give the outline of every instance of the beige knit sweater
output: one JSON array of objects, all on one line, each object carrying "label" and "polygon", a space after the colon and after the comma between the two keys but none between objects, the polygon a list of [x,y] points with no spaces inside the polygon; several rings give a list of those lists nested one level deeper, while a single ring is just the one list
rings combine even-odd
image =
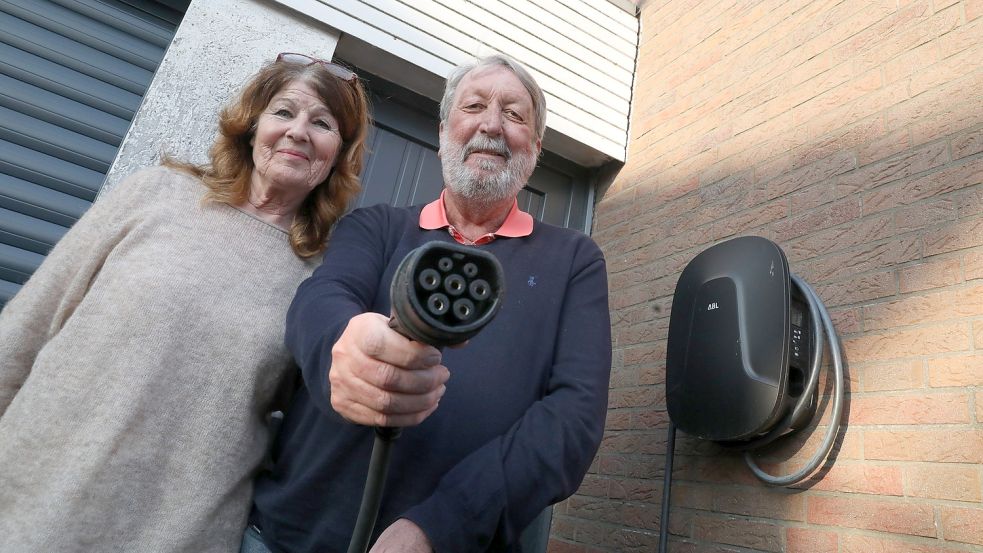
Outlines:
[{"label": "beige knit sweater", "polygon": [[285,312],[297,286],[321,259],[301,260],[291,252],[286,233],[227,205],[202,204],[203,184],[189,176],[159,167],[134,175],[101,198],[55,247],[42,266],[0,314],[0,551],[21,553],[84,552],[237,552],[251,500],[251,480],[270,441],[264,419],[293,369],[283,339]]}]

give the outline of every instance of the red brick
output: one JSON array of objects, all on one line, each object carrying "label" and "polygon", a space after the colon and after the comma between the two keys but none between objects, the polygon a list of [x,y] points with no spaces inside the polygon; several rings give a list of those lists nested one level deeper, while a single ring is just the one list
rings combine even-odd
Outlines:
[{"label": "red brick", "polygon": [[925,371],[921,360],[878,364],[865,365],[861,370],[863,375],[862,381],[864,391],[883,391],[916,389],[924,387]]},{"label": "red brick", "polygon": [[656,503],[661,505],[662,491],[662,485],[661,480],[657,480],[634,478],[617,478],[610,479],[609,488],[609,495],[611,499],[628,501]]},{"label": "red brick", "polygon": [[931,113],[910,123],[910,129],[913,143],[917,144],[930,142],[942,138],[948,138],[968,128],[974,127],[983,122],[983,116],[978,109],[978,102],[975,98],[964,102],[952,101],[939,113]]},{"label": "red brick", "polygon": [[626,365],[630,365],[644,363],[661,362],[665,360],[666,352],[666,341],[657,343],[640,345],[627,348],[626,347],[624,361]]},{"label": "red brick", "polygon": [[954,463],[983,463],[983,430],[953,430],[942,428],[936,428],[931,430],[880,430],[868,429],[864,431],[864,457],[871,460],[914,461]]},{"label": "red brick", "polygon": [[841,536],[839,553],[950,553],[954,550],[947,547],[935,545],[937,541],[933,540],[929,542],[924,539],[920,540],[899,536],[895,538],[851,533]]},{"label": "red brick", "polygon": [[713,504],[714,511],[738,515],[767,518],[788,521],[805,521],[805,498],[798,495],[791,495],[770,489],[762,490],[744,488],[740,489],[718,489],[714,490]]},{"label": "red brick", "polygon": [[862,70],[878,67],[887,61],[926,42],[931,41],[947,33],[957,26],[961,20],[961,11],[958,7],[935,12],[922,20],[916,20],[894,30],[888,35],[877,38],[877,44],[861,51],[857,61],[858,69]]},{"label": "red brick", "polygon": [[956,466],[944,464],[927,464],[905,467],[906,496],[959,501],[980,502],[983,497],[981,493],[981,470],[979,466]]},{"label": "red brick", "polygon": [[794,527],[786,529],[786,539],[787,551],[798,553],[828,553],[840,550],[838,544],[839,538],[836,532],[826,530],[807,527],[799,528]]},{"label": "red brick", "polygon": [[983,507],[967,508],[950,507],[943,505],[941,511],[942,534],[946,540],[983,545]]},{"label": "red brick", "polygon": [[[829,471],[816,481],[807,481],[793,487],[805,487],[816,490],[888,496],[900,496],[904,495],[902,472],[901,468],[896,466],[881,466],[838,460]],[[809,451],[810,457],[813,452]]]},{"label": "red brick", "polygon": [[[905,152],[896,157],[881,161],[840,176],[838,182],[839,186],[851,186],[858,190],[870,190],[888,183],[900,180],[945,164],[948,160],[947,144],[943,143],[925,145],[915,150]],[[865,201],[865,213],[869,212],[866,208]]]},{"label": "red brick", "polygon": [[941,223],[948,221],[953,221],[958,218],[959,204],[958,198],[952,197],[945,197],[926,201],[896,211],[895,215],[897,232],[906,233],[932,227],[936,227]]},{"label": "red brick", "polygon": [[654,364],[641,366],[639,372],[639,385],[649,386],[659,384],[664,384],[665,380],[665,366],[664,362]]},{"label": "red brick", "polygon": [[[855,36],[875,22],[881,21],[885,17],[895,12],[897,8],[897,2],[888,2],[882,0],[878,2],[845,3],[836,7],[823,15],[820,19],[824,27],[823,32],[803,45],[803,49],[812,55],[828,50],[848,39]],[[842,11],[849,9],[857,10],[857,8],[862,8],[855,12]]]},{"label": "red brick", "polygon": [[623,350],[615,349],[619,354],[619,358],[617,363],[612,362],[612,368],[609,383],[610,389],[627,388],[633,387],[639,385],[640,367],[635,366],[631,367],[625,367],[623,360]]},{"label": "red brick", "polygon": [[923,238],[926,257],[927,256],[950,252],[962,249],[983,245],[983,218],[955,222],[945,226],[938,230],[925,233]]},{"label": "red brick", "polygon": [[856,308],[844,309],[835,309],[830,309],[830,317],[836,331],[841,336],[858,332],[861,330],[861,310]]},{"label": "red brick", "polygon": [[908,128],[904,129],[892,131],[865,144],[858,146],[857,151],[857,158],[858,166],[862,167],[867,165],[893,156],[911,148],[910,132]]},{"label": "red brick", "polygon": [[976,423],[983,423],[983,390],[976,392],[975,396],[976,414]]},{"label": "red brick", "polygon": [[611,390],[609,396],[609,409],[640,407],[650,407],[654,405],[658,405],[657,393],[650,387],[644,388],[628,388]]},{"label": "red brick", "polygon": [[778,525],[738,518],[697,516],[694,520],[694,526],[693,537],[698,540],[744,547],[762,551],[782,551],[782,528]]},{"label": "red brick", "polygon": [[695,509],[703,511],[709,511],[714,509],[714,497],[716,494],[715,490],[709,487],[700,485],[693,485],[683,482],[673,482],[671,490],[671,506],[679,508]]},{"label": "red brick", "polygon": [[796,262],[882,240],[896,235],[894,218],[891,214],[882,216],[866,217],[850,225],[830,229],[810,234],[782,244],[783,248],[791,263]]},{"label": "red brick", "polygon": [[963,254],[963,269],[965,272],[966,280],[973,280],[983,278],[983,250],[977,250],[975,251],[970,251]]},{"label": "red brick", "polygon": [[829,205],[776,222],[773,226],[776,238],[783,242],[802,235],[809,234],[856,220],[861,216],[861,204],[858,197],[848,197]]},{"label": "red brick", "polygon": [[954,136],[950,140],[952,155],[954,161],[983,151],[983,129],[977,129]]},{"label": "red brick", "polygon": [[[794,132],[798,144],[816,140],[866,119],[877,118],[879,122],[884,122],[883,112],[909,99],[907,82],[899,81],[874,91],[851,102],[820,114],[796,128]],[[898,129],[885,125],[877,127],[879,135]],[[850,147],[856,147],[863,142],[859,142]]]},{"label": "red brick", "polygon": [[647,321],[643,323],[635,325],[621,325],[615,330],[614,337],[614,346],[628,346],[642,344],[659,340],[665,340],[666,336],[665,329],[661,329],[657,326]]},{"label": "red brick", "polygon": [[964,5],[967,22],[974,20],[983,14],[983,0],[967,0]]},{"label": "red brick", "polygon": [[779,200],[734,215],[722,218],[713,224],[709,236],[715,239],[720,239],[749,232],[757,228],[787,216],[788,212],[787,202]]},{"label": "red brick", "polygon": [[983,187],[976,186],[972,188],[960,191],[952,196],[957,208],[957,215],[959,219],[966,220],[972,218],[979,217],[983,209]]},{"label": "red brick", "polygon": [[960,258],[950,257],[951,258],[931,259],[926,262],[908,266],[900,270],[900,293],[906,293],[950,286],[961,282]]},{"label": "red brick", "polygon": [[816,286],[816,291],[827,307],[832,307],[877,299],[892,296],[897,293],[896,273],[891,270],[867,274],[830,284]]},{"label": "red brick", "polygon": [[634,430],[641,430],[664,429],[668,428],[669,422],[669,417],[664,407],[656,407],[637,410],[632,413],[631,417],[630,428]]},{"label": "red brick", "polygon": [[850,59],[873,47],[886,36],[890,36],[900,31],[928,18],[931,14],[927,2],[918,2],[909,7],[895,11],[894,10],[885,17],[874,20],[875,24],[857,29],[846,41],[839,44],[832,50],[837,59]]},{"label": "red brick", "polygon": [[927,68],[923,71],[918,71],[911,76],[910,85],[911,96],[915,96],[935,87],[944,85],[983,68],[983,62],[980,58],[980,48],[967,49],[946,58],[931,67]]},{"label": "red brick", "polygon": [[978,78],[971,74],[959,79],[934,88],[888,109],[886,114],[888,129],[895,129],[909,125],[914,121],[924,118],[954,113],[953,106],[953,98],[972,98],[978,91]]},{"label": "red brick", "polygon": [[[630,429],[631,413],[626,410],[620,410],[608,409],[607,416],[605,423],[605,429],[609,431],[624,430]],[[615,387],[613,383],[611,387]]]},{"label": "red brick", "polygon": [[934,509],[929,505],[902,500],[882,500],[862,499],[854,497],[845,497],[817,496],[808,497],[808,523],[815,524],[837,526],[911,535],[932,537],[936,536]]},{"label": "red brick", "polygon": [[864,215],[888,209],[911,204],[916,204],[930,198],[965,188],[977,185],[983,182],[983,160],[977,159],[969,162],[947,167],[912,180],[889,186],[884,186],[865,194],[863,198]]},{"label": "red brick", "polygon": [[937,387],[983,386],[983,353],[975,353],[941,357],[928,360],[928,365],[930,386]]},{"label": "red brick", "polygon": [[801,127],[798,136],[805,132],[805,140],[801,145],[797,143],[793,152],[793,163],[797,166],[805,165],[839,151],[846,151],[855,156],[861,147],[883,137],[887,134],[882,117],[875,114],[870,116],[861,116],[855,123],[851,123],[831,129],[826,134],[819,136],[809,136],[810,131],[815,131],[814,127],[807,126]]},{"label": "red brick", "polygon": [[611,485],[611,479],[595,475],[587,474],[578,489],[576,495],[595,497],[609,497],[609,492]]},{"label": "red brick", "polygon": [[626,471],[626,461],[623,455],[609,454],[603,454],[599,452],[597,459],[598,467],[596,472],[601,475],[624,476]]},{"label": "red brick", "polygon": [[875,425],[957,424],[972,422],[969,407],[969,397],[962,391],[953,393],[910,394],[883,396],[850,396],[850,424]]},{"label": "red brick", "polygon": [[950,321],[958,319],[983,315],[983,284],[964,288],[947,289],[908,296],[898,300],[882,302],[864,307],[865,330],[876,330],[941,321]]},{"label": "red brick", "polygon": [[886,241],[862,244],[847,250],[842,250],[816,259],[807,264],[799,265],[796,272],[808,282],[815,284],[819,282],[847,277],[865,272],[892,267],[898,264],[921,258],[921,244],[911,237],[903,237]]},{"label": "red brick", "polygon": [[[980,48],[979,36],[983,35],[983,21],[971,17],[971,6],[967,3],[967,24],[961,26],[939,39],[940,53],[943,58],[946,58],[965,49],[971,49],[978,52]],[[979,10],[978,6],[974,7]]]},{"label": "red brick", "polygon": [[939,57],[938,45],[936,41],[931,41],[923,44],[901,54],[883,64],[884,78],[885,84],[890,84],[902,79],[909,78],[921,72],[938,61]]},{"label": "red brick", "polygon": [[562,541],[551,536],[548,543],[547,552],[550,553],[603,553],[603,550],[579,544],[571,543]]},{"label": "red brick", "polygon": [[822,114],[826,113],[835,108],[848,103],[882,86],[881,70],[868,72],[854,79],[797,106],[793,110],[793,124],[798,125],[805,121],[809,121]]},{"label": "red brick", "polygon": [[915,356],[969,350],[969,336],[967,326],[961,323],[948,323],[860,336],[847,339],[842,343],[852,362],[900,359]]}]

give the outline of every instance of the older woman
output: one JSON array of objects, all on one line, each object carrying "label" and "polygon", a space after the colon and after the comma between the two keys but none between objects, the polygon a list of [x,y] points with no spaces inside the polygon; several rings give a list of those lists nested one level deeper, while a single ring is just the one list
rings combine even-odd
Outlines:
[{"label": "older woman", "polygon": [[113,551],[237,551],[250,504],[251,481],[268,445],[267,414],[276,409],[278,395],[290,389],[291,359],[283,344],[284,314],[298,284],[318,265],[331,227],[357,192],[368,121],[367,97],[356,75],[345,68],[301,55],[283,53],[247,83],[238,100],[221,112],[220,132],[207,167],[168,161],[164,166],[138,172],[109,192],[70,230],[0,316],[0,542],[4,551],[30,552]]}]

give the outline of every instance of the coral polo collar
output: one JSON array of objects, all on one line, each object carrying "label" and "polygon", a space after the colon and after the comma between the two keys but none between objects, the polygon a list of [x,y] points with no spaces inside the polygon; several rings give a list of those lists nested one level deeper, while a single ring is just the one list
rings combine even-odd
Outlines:
[{"label": "coral polo collar", "polygon": [[498,237],[522,237],[530,235],[533,229],[533,219],[531,215],[520,210],[515,202],[500,228],[494,232],[486,234],[473,241],[466,238],[448,222],[444,201],[444,191],[438,199],[428,204],[422,209],[419,220],[419,227],[428,230],[434,230],[447,227],[449,233],[457,243],[468,245],[480,245],[489,243]]}]

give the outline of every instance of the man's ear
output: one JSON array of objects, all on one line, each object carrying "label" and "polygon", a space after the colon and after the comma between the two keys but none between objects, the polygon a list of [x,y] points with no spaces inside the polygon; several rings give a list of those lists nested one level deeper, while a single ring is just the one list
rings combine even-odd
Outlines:
[{"label": "man's ear", "polygon": [[442,149],[440,145],[443,143],[444,123],[445,122],[441,121],[438,127],[438,133],[439,143],[437,153],[438,159],[442,159],[441,158]]}]

